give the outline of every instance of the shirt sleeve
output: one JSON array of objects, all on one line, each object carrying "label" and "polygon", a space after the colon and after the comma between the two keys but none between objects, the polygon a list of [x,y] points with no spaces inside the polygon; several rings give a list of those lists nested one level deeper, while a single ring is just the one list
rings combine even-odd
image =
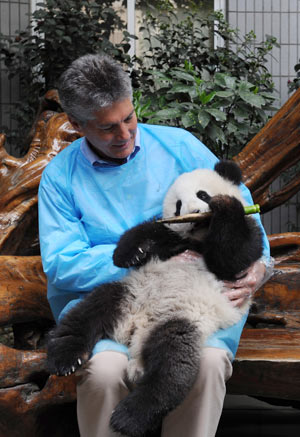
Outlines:
[{"label": "shirt sleeve", "polygon": [[71,196],[68,191],[51,180],[51,182],[44,172],[39,189],[39,231],[41,251],[44,271],[47,276],[49,282],[57,288],[72,292],[82,292],[89,291],[102,282],[120,279],[125,273],[126,269],[121,269],[113,265],[112,256],[116,244],[101,244],[92,246],[74,206]]}]

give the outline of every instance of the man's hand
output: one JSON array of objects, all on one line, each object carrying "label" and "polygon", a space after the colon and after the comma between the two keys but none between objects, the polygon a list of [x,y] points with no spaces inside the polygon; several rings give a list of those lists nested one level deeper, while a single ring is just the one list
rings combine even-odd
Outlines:
[{"label": "man's hand", "polygon": [[263,284],[265,280],[266,270],[266,265],[261,261],[259,260],[254,263],[246,270],[237,275],[237,280],[233,282],[224,281],[224,293],[229,299],[234,307],[240,307],[244,304],[246,300],[253,296],[257,289]]},{"label": "man's hand", "polygon": [[[270,265],[267,269],[263,261],[259,260],[254,263],[246,270],[237,275],[237,278],[235,282],[224,281],[224,293],[229,299],[234,307],[240,307],[244,304],[246,300],[253,296],[260,286],[268,280],[272,274],[273,270],[273,262],[270,261]],[[195,260],[197,258],[201,257],[201,255],[191,250],[188,250],[172,258],[184,262]]]}]

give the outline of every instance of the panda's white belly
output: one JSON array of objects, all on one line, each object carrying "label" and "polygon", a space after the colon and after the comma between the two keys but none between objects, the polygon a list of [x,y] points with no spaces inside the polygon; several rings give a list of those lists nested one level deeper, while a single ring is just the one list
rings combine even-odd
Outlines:
[{"label": "panda's white belly", "polygon": [[128,305],[124,309],[124,317],[115,332],[115,339],[124,344],[130,345],[136,348],[140,348],[141,344],[154,325],[173,318],[184,318],[196,323],[201,333],[201,344],[211,334],[219,328],[225,328],[237,322],[243,313],[247,310],[248,306],[241,309],[234,308],[229,302],[226,296],[222,295],[222,282],[218,281],[212,273],[208,272],[202,258],[191,261],[181,262],[177,257],[164,262],[157,260],[150,261],[144,266],[131,272],[122,282],[128,286],[132,295],[128,299]]}]

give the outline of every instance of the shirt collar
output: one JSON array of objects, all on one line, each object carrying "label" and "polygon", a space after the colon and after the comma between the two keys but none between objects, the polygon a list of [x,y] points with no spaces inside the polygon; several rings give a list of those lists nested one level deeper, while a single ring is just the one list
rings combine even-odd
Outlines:
[{"label": "shirt collar", "polygon": [[[86,159],[90,162],[92,166],[97,167],[116,167],[121,165],[112,161],[101,159],[91,148],[86,138],[87,137],[83,137],[80,148],[82,152]],[[138,127],[135,139],[134,148],[132,152],[128,157],[124,159],[124,164],[132,159],[133,159],[140,149],[140,133]]]}]

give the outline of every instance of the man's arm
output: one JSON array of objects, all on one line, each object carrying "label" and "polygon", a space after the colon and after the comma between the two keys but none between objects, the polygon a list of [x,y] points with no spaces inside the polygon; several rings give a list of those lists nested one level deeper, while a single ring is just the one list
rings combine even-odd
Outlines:
[{"label": "man's arm", "polygon": [[81,222],[72,203],[72,200],[68,194],[48,180],[47,175],[43,175],[39,190],[39,230],[42,258],[44,270],[51,284],[58,288],[66,290],[81,292],[89,291],[99,284],[109,280],[116,280],[123,276],[125,272],[113,265],[112,254],[115,248],[115,243],[92,246]]}]

